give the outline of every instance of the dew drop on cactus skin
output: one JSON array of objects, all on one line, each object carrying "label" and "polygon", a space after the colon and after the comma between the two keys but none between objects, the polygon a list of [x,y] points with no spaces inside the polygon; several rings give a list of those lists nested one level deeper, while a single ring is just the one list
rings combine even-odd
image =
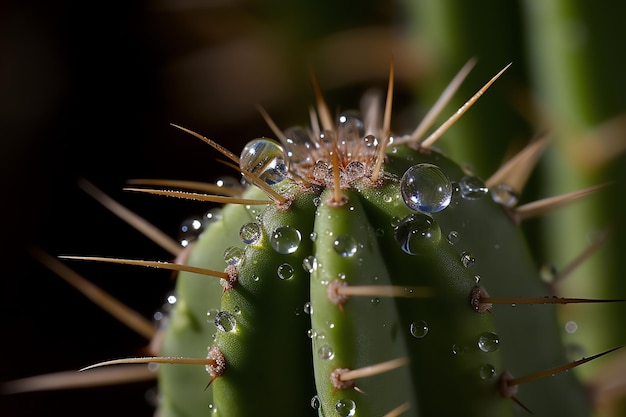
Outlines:
[{"label": "dew drop on cactus skin", "polygon": [[496,203],[500,204],[505,207],[510,208],[516,205],[518,201],[518,196],[516,192],[509,186],[505,184],[500,184],[491,188],[491,194],[492,198]]},{"label": "dew drop on cactus skin", "polygon": [[240,264],[244,256],[243,249],[238,247],[232,246],[225,249],[224,255],[224,261],[229,265],[236,265]]},{"label": "dew drop on cactus skin", "polygon": [[336,402],[335,407],[335,411],[339,417],[351,417],[355,415],[356,411],[356,404],[353,400],[347,399],[341,399]]},{"label": "dew drop on cactus skin", "polygon": [[357,251],[358,247],[356,240],[352,236],[348,235],[341,235],[336,238],[333,243],[333,248],[340,256],[345,257],[350,257],[354,255]]},{"label": "dew drop on cactus skin", "polygon": [[441,231],[439,226],[432,217],[422,213],[415,213],[408,216],[404,219],[395,227],[394,236],[397,242],[401,247],[403,251],[411,255],[415,255],[427,251],[436,245],[441,240]]},{"label": "dew drop on cactus skin", "polygon": [[240,230],[240,237],[245,244],[257,244],[260,240],[262,234],[261,227],[258,223],[254,222],[250,222],[243,225]]},{"label": "dew drop on cactus skin", "polygon": [[426,163],[411,166],[403,175],[400,182],[400,190],[405,203],[410,209],[421,212],[428,213],[438,212],[446,208],[450,203],[452,195],[452,184],[446,175],[440,168],[435,165]]},{"label": "dew drop on cactus skin", "polygon": [[277,228],[276,228],[270,237],[270,244],[275,251],[281,254],[290,254],[295,252],[299,247],[301,240],[301,235],[300,231],[289,226],[282,226]]},{"label": "dew drop on cactus skin", "polygon": [[302,265],[304,270],[310,273],[314,272],[317,267],[317,261],[315,257],[311,255],[309,255],[303,259]]},{"label": "dew drop on cactus skin", "polygon": [[313,160],[310,151],[316,148],[316,144],[310,139],[311,137],[307,129],[300,126],[294,126],[284,131],[285,141],[285,150],[290,164],[313,164]]},{"label": "dew drop on cactus skin", "polygon": [[285,178],[287,173],[286,156],[282,147],[274,141],[269,139],[262,138],[252,140],[245,145],[240,157],[240,168],[256,176],[270,185],[275,184],[281,181]]},{"label": "dew drop on cactus skin", "polygon": [[291,265],[287,263],[283,263],[278,267],[277,272],[278,277],[282,280],[288,280],[292,278],[294,274],[294,269]]},{"label": "dew drop on cactus skin", "polygon": [[426,336],[429,330],[428,324],[424,321],[420,320],[421,321],[416,321],[411,324],[410,327],[410,332],[413,337],[418,338],[422,338]]},{"label": "dew drop on cactus skin", "polygon": [[329,345],[325,344],[318,349],[318,356],[322,359],[326,360],[330,360],[333,359],[335,354],[334,351]]},{"label": "dew drop on cactus skin", "polygon": [[499,345],[499,336],[496,334],[491,332],[487,332],[480,335],[478,339],[478,346],[481,351],[486,352],[493,352],[498,349]]},{"label": "dew drop on cactus skin", "polygon": [[492,378],[495,374],[495,368],[490,364],[484,364],[480,367],[479,371],[479,375],[481,379],[486,380]]},{"label": "dew drop on cactus skin", "polygon": [[220,332],[233,332],[236,327],[236,320],[234,316],[230,313],[225,311],[220,311],[215,316],[215,325]]}]

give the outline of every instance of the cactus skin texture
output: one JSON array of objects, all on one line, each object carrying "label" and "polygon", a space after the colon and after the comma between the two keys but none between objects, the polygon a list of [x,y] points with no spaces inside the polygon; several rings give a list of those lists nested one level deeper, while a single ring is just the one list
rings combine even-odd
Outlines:
[{"label": "cactus skin texture", "polygon": [[[281,139],[293,156],[266,160],[240,167],[258,183],[267,175],[279,175],[272,193],[283,198],[265,205],[228,204],[191,246],[187,264],[215,270],[225,269],[237,278],[228,282],[179,272],[176,289],[177,301],[169,318],[160,355],[167,357],[205,357],[209,348],[207,372],[200,366],[164,364],[159,369],[160,415],[164,417],[207,415],[207,406],[215,416],[285,415],[362,416],[402,415],[411,416],[507,416],[528,414],[518,403],[540,415],[586,416],[590,411],[583,388],[570,371],[504,391],[506,375],[521,376],[568,362],[559,335],[554,306],[485,305],[478,295],[540,297],[549,295],[517,225],[511,220],[510,209],[494,201],[481,181],[435,150],[400,137],[388,145],[381,171],[377,171],[378,146],[365,147],[366,133],[385,138],[383,127],[364,133],[360,119],[348,115],[348,128],[326,123],[334,132],[325,131],[326,143],[316,133],[289,149],[289,130]],[[379,365],[383,370],[341,380],[341,373]],[[304,142],[320,150],[311,162],[295,160],[306,153]],[[265,199],[266,192],[252,185],[241,198]],[[288,171],[277,174],[276,162],[288,164]],[[408,206],[417,199],[421,205],[417,210]]]}]

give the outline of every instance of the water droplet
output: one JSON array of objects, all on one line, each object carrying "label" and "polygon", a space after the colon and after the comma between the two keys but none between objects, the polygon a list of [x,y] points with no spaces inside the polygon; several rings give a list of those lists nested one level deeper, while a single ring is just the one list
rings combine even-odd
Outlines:
[{"label": "water droplet", "polygon": [[475,259],[472,254],[466,251],[464,251],[463,253],[462,251],[460,258],[461,262],[465,268],[469,268],[473,266],[475,263]]},{"label": "water droplet", "polygon": [[317,262],[316,258],[312,255],[309,255],[303,259],[302,265],[304,270],[310,273],[313,273],[317,267]]},{"label": "water droplet", "polygon": [[283,263],[278,267],[277,271],[278,277],[282,280],[288,280],[292,278],[294,274],[294,269],[291,265],[287,263]]},{"label": "water droplet", "polygon": [[481,351],[486,352],[492,352],[498,349],[500,340],[498,335],[492,332],[487,332],[481,334],[478,339],[478,346]]},{"label": "water droplet", "polygon": [[482,180],[475,176],[463,176],[458,183],[460,193],[462,198],[468,200],[474,200],[478,199],[482,197],[488,193],[488,189],[485,184]]},{"label": "water droplet", "polygon": [[178,239],[182,246],[185,247],[191,242],[195,240],[200,234],[203,230],[202,220],[194,217],[184,220],[179,227]]},{"label": "water droplet", "polygon": [[295,252],[298,248],[301,241],[301,235],[298,229],[288,226],[282,226],[275,229],[270,238],[270,243],[275,251],[281,254],[290,254]]},{"label": "water droplet", "polygon": [[441,240],[441,231],[434,219],[427,215],[422,213],[415,213],[408,216],[398,224],[394,231],[394,236],[396,240],[401,247],[403,251],[411,255],[418,254],[434,247]]},{"label": "water droplet", "polygon": [[380,304],[380,298],[376,297],[370,299],[370,303],[375,306]]},{"label": "water droplet", "polygon": [[307,330],[307,336],[311,339],[313,339],[317,337],[317,333],[314,329],[311,329]]},{"label": "water droplet", "polygon": [[242,248],[232,246],[227,248],[224,252],[224,258],[225,262],[229,265],[238,265],[242,261],[244,256],[244,252]]},{"label": "water droplet", "polygon": [[476,275],[474,276],[475,284],[479,284],[481,279],[480,275]]},{"label": "water droplet", "polygon": [[282,147],[276,142],[270,139],[264,138],[255,139],[247,143],[242,151],[240,158],[240,168],[244,171],[249,172],[269,184],[275,184],[283,180],[287,175],[286,155]]},{"label": "water droplet", "polygon": [[327,344],[322,345],[318,350],[318,356],[322,359],[326,360],[330,360],[334,358],[334,350]]},{"label": "water droplet", "polygon": [[315,241],[317,237],[317,233],[315,232],[311,232],[309,236],[309,237],[311,241]]},{"label": "water droplet", "polygon": [[329,174],[332,175],[332,170],[326,162],[322,160],[318,160],[315,164],[313,168],[313,176],[316,180],[321,181],[325,181]]},{"label": "water droplet", "polygon": [[486,380],[491,378],[496,375],[495,374],[495,369],[493,365],[489,364],[484,364],[480,367],[479,371],[479,375],[481,379]]},{"label": "water droplet", "polygon": [[318,396],[316,395],[311,398],[310,404],[312,408],[317,410],[318,409],[321,407],[321,402]]},{"label": "water droplet", "polygon": [[304,305],[303,310],[306,314],[311,315],[313,314],[313,307],[311,303],[312,302],[306,302]]},{"label": "water droplet", "polygon": [[245,244],[256,244],[260,241],[262,233],[261,226],[258,222],[250,222],[243,225],[240,229],[240,237]]},{"label": "water droplet", "polygon": [[571,334],[576,332],[578,328],[578,326],[576,322],[574,321],[568,321],[565,325],[565,329],[567,333]]},{"label": "water droplet", "polygon": [[493,201],[504,206],[505,207],[510,208],[516,205],[519,198],[516,192],[509,186],[505,184],[500,184],[491,188],[491,194]]},{"label": "water droplet", "polygon": [[351,417],[355,415],[356,411],[356,404],[353,400],[347,399],[341,399],[336,402],[335,407],[335,412],[341,417]]},{"label": "water droplet", "polygon": [[219,331],[224,332],[233,332],[236,327],[236,320],[234,316],[230,313],[226,311],[221,311],[216,313],[214,321],[216,327]]},{"label": "water droplet", "polygon": [[338,138],[347,142],[360,140],[364,135],[364,123],[357,112],[352,111],[350,112],[345,112],[339,115],[337,119],[338,125]]},{"label": "water droplet", "polygon": [[418,338],[422,338],[427,335],[427,334],[429,330],[428,324],[424,321],[420,320],[421,321],[416,321],[411,324],[410,327],[410,332],[413,337]]},{"label": "water droplet", "polygon": [[423,163],[410,167],[403,175],[400,182],[400,188],[402,196],[406,205],[413,210],[428,213],[438,212],[444,209],[449,205],[452,194],[452,187],[450,181],[443,171],[435,165]]},{"label": "water droplet", "polygon": [[345,257],[350,257],[354,255],[357,251],[358,246],[356,241],[353,236],[347,235],[341,235],[336,238],[333,243],[333,248],[340,256]]},{"label": "water droplet", "polygon": [[450,231],[448,235],[448,242],[453,245],[459,242],[460,238],[459,233],[456,231]]}]

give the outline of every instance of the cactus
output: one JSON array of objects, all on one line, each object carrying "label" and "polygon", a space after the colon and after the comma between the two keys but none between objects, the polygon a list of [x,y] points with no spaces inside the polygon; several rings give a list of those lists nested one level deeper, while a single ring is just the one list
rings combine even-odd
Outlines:
[{"label": "cactus", "polygon": [[[202,415],[256,415],[267,410],[279,415],[525,415],[528,409],[538,415],[590,415],[593,405],[586,397],[586,390],[574,373],[553,368],[579,358],[571,358],[561,339],[555,304],[591,301],[547,297],[554,289],[539,278],[539,271],[517,223],[534,214],[533,206],[514,207],[530,159],[536,158],[543,141],[538,139],[521,153],[513,170],[497,172],[484,184],[475,172],[460,166],[417,135],[395,136],[388,142],[389,120],[372,122],[368,104],[363,119],[348,111],[335,121],[319,98],[318,109],[321,128],[274,130],[284,149],[267,139],[250,143],[236,161],[250,187],[241,195],[235,186],[236,197],[190,246],[185,264],[202,268],[194,272],[176,264],[142,264],[178,270],[175,306],[168,316],[160,357],[140,360],[159,362],[159,409],[161,416]],[[253,148],[270,157],[270,170],[261,169],[251,158]],[[441,195],[429,202],[420,200],[423,187],[434,186]],[[463,163],[463,153],[453,149],[451,158]],[[488,173],[492,167],[482,161],[477,170]],[[589,188],[568,197],[579,197],[597,189]],[[312,156],[307,153],[311,146],[323,149]]]},{"label": "cactus", "polygon": [[[96,260],[178,270],[175,304],[166,321],[159,357],[113,360],[99,365],[159,362],[160,416],[205,415],[245,416],[272,409],[272,415],[377,416],[413,415],[420,416],[458,415],[503,416],[532,410],[546,416],[560,411],[573,416],[588,415],[590,407],[581,384],[566,370],[590,359],[569,364],[558,333],[555,309],[545,304],[587,303],[595,300],[548,297],[550,288],[541,278],[517,226],[520,221],[597,190],[587,189],[562,198],[516,207],[516,193],[545,142],[536,140],[485,182],[433,148],[435,142],[486,90],[505,70],[500,72],[439,128],[423,141],[420,135],[429,125],[420,125],[411,135],[390,136],[392,76],[384,113],[374,97],[367,97],[362,115],[345,111],[334,120],[318,90],[318,113],[310,128],[295,127],[282,131],[264,114],[281,143],[265,138],[252,140],[238,157],[212,141],[185,129],[232,159],[250,187],[236,197],[136,187],[131,190],[202,200],[229,202],[191,245],[185,264],[102,258]],[[468,64],[451,85],[455,87],[470,69]],[[221,187],[222,193],[239,194],[238,187]],[[551,380],[541,378],[546,373],[560,374]]]}]

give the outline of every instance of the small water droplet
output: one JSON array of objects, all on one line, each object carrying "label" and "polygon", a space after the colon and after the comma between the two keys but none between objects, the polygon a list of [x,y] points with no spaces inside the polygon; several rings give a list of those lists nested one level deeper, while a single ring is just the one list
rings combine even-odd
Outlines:
[{"label": "small water droplet", "polygon": [[291,279],[294,275],[294,269],[291,265],[287,263],[283,263],[278,267],[277,271],[278,277],[282,280],[287,280]]},{"label": "small water droplet", "polygon": [[484,364],[480,367],[479,371],[479,375],[482,380],[486,380],[492,378],[495,374],[495,369],[493,365],[489,364]]},{"label": "small water droplet", "polygon": [[374,306],[376,306],[380,304],[380,298],[376,297],[370,299],[370,303]]},{"label": "small water droplet", "polygon": [[275,229],[270,238],[270,243],[275,251],[281,254],[290,254],[295,252],[299,247],[301,240],[301,235],[299,230],[289,226],[282,226]]},{"label": "small water droplet", "polygon": [[397,242],[401,247],[403,251],[411,255],[415,255],[433,248],[441,240],[441,231],[434,219],[427,215],[422,213],[413,213],[402,220],[394,230],[394,236]]},{"label": "small water droplet", "polygon": [[317,394],[311,398],[310,404],[312,408],[317,410],[318,409],[321,407],[321,402]]},{"label": "small water droplet", "polygon": [[321,359],[326,360],[330,360],[334,358],[334,350],[327,344],[323,344],[318,350],[318,355]]},{"label": "small water droplet", "polygon": [[418,338],[422,338],[426,336],[429,330],[428,324],[424,321],[420,320],[421,321],[416,321],[410,324],[410,332],[413,337]]},{"label": "small water droplet", "polygon": [[220,311],[215,315],[215,319],[214,321],[217,329],[222,332],[233,332],[236,327],[236,320],[234,316],[230,313],[226,311]]},{"label": "small water droplet", "polygon": [[313,339],[317,337],[317,333],[314,329],[311,329],[307,330],[307,336],[311,339]]},{"label": "small water droplet", "polygon": [[355,238],[349,235],[341,235],[336,238],[333,243],[333,247],[336,253],[343,257],[350,257],[354,255],[357,251],[358,246]]},{"label": "small water droplet", "polygon": [[516,205],[519,198],[516,192],[509,186],[505,184],[499,184],[491,188],[491,194],[493,201],[504,206],[505,207],[510,208]]},{"label": "small water droplet", "polygon": [[475,284],[479,284],[479,283],[481,279],[480,275],[476,275],[474,276]]},{"label": "small water droplet", "polygon": [[466,251],[462,252],[462,253],[460,258],[461,262],[465,268],[469,268],[473,266],[475,263],[475,259],[472,254]]},{"label": "small water droplet", "polygon": [[250,222],[243,225],[240,229],[240,237],[245,244],[252,244],[252,245],[256,244],[260,241],[262,233],[261,226],[258,222]]},{"label": "small water droplet", "polygon": [[242,151],[240,158],[240,168],[244,171],[249,172],[269,184],[275,184],[283,180],[287,175],[286,155],[282,147],[275,141],[265,138],[255,139],[247,143]]},{"label": "small water droplet", "polygon": [[423,163],[411,167],[405,172],[400,181],[400,188],[402,196],[406,205],[413,210],[428,213],[438,212],[444,209],[449,205],[452,194],[452,187],[450,181],[443,171],[435,165]]},{"label": "small water droplet", "polygon": [[303,310],[306,314],[311,315],[313,314],[313,307],[311,303],[312,302],[306,302],[304,305]]},{"label": "small water droplet", "polygon": [[302,265],[304,270],[310,273],[312,273],[316,270],[317,266],[317,262],[316,258],[312,255],[309,255],[303,259]]},{"label": "small water droplet", "polygon": [[482,180],[475,176],[465,176],[460,179],[458,184],[460,192],[462,198],[468,200],[476,200],[481,198],[488,193],[488,189],[485,184]]},{"label": "small water droplet", "polygon": [[356,411],[356,404],[353,400],[347,399],[341,399],[336,402],[335,407],[335,412],[341,417],[351,417],[355,415]]},{"label": "small water droplet", "polygon": [[357,180],[365,175],[366,169],[365,164],[359,161],[351,161],[345,169],[348,181],[353,181]]},{"label": "small water droplet", "polygon": [[311,241],[315,241],[317,237],[317,233],[315,232],[311,232],[309,236],[309,237]]},{"label": "small water droplet", "polygon": [[478,346],[481,351],[486,352],[492,352],[498,349],[500,340],[498,335],[492,332],[485,332],[480,335],[478,339]]},{"label": "small water droplet", "polygon": [[224,252],[224,261],[229,265],[236,265],[240,264],[244,256],[244,252],[242,248],[232,246],[227,248]]},{"label": "small water droplet", "polygon": [[452,245],[453,245],[459,242],[460,238],[459,233],[456,231],[452,231],[448,233],[448,242]]}]

